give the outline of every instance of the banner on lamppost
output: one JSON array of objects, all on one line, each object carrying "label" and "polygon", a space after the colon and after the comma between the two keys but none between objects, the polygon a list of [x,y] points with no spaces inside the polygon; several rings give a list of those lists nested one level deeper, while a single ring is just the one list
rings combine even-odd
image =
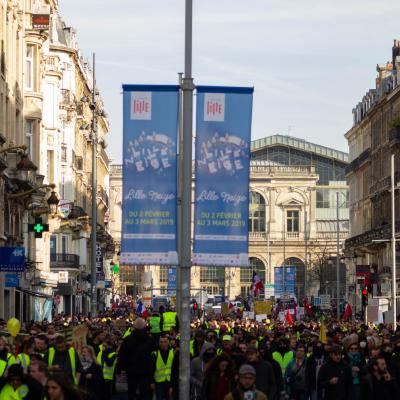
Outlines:
[{"label": "banner on lamppost", "polygon": [[177,143],[179,100],[179,86],[123,85],[123,183],[122,222],[122,249],[120,259],[123,264],[144,264],[177,265],[178,261],[177,250]]},{"label": "banner on lamppost", "polygon": [[248,218],[249,196],[249,173],[251,130],[252,102],[253,88],[212,87],[200,86],[197,90],[197,108],[196,141],[194,240],[193,257],[193,264],[198,265],[235,266],[248,266]]},{"label": "banner on lamppost", "polygon": [[289,299],[295,296],[296,269],[296,267],[292,266],[280,266],[274,268],[274,289],[275,297],[281,299],[279,298],[285,299],[283,298]]}]

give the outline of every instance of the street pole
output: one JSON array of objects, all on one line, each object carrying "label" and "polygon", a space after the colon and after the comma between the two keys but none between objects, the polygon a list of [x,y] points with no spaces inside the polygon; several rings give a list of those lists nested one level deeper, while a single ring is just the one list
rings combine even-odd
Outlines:
[{"label": "street pole", "polygon": [[308,243],[307,242],[308,238],[307,225],[307,213],[306,206],[305,204],[304,223],[304,231],[305,251],[305,260],[304,265],[305,263],[304,280],[304,297],[307,298],[307,268],[308,260],[307,255],[308,251],[307,247]]},{"label": "street pole", "polygon": [[179,254],[179,263],[181,283],[181,319],[180,323],[181,331],[179,358],[179,398],[183,400],[190,398],[190,353],[189,349],[190,337],[190,278],[191,256],[191,206],[192,184],[192,133],[193,111],[193,94],[194,88],[192,74],[192,12],[193,4],[192,0],[185,0],[185,61],[184,76],[181,88],[182,90],[182,109],[183,113],[182,124],[183,137],[182,138],[182,158],[180,167],[182,171],[181,216],[181,236]]},{"label": "street pole", "polygon": [[[178,226],[177,225],[178,243],[178,248],[181,248],[182,233],[181,231],[182,227],[182,223],[181,219],[182,215],[181,209],[182,203],[181,194],[182,196],[182,173],[183,153],[182,148],[183,144],[182,113],[182,90],[180,90],[179,95],[179,102],[178,125],[178,166],[179,164],[178,173],[178,192],[179,196],[177,204]],[[176,272],[176,309],[179,319],[182,311],[181,306],[181,268],[177,267]],[[179,87],[182,88],[183,78],[183,73],[178,73],[178,77]]]},{"label": "street pole", "polygon": [[394,163],[394,153],[391,156],[391,200],[392,222],[392,233],[391,237],[392,247],[392,302],[393,324],[395,330],[396,328],[397,315],[396,304],[396,293],[397,289],[396,280],[396,240],[395,233],[396,235],[395,229],[396,231],[395,222],[395,183],[394,168],[395,170]]},{"label": "street pole", "polygon": [[340,262],[339,255],[340,251],[339,236],[340,225],[339,224],[339,192],[336,192],[336,220],[337,230],[336,234],[337,244],[336,268],[337,280],[337,289],[336,294],[337,300],[336,298],[337,304],[337,315],[338,321],[340,318],[340,307],[339,303],[340,297]]},{"label": "street pole", "polygon": [[91,243],[91,318],[95,317],[97,313],[97,280],[96,259],[97,225],[97,163],[96,165],[97,157],[97,127],[96,104],[96,92],[95,69],[95,54],[93,54],[93,69],[92,96],[90,104],[90,107],[92,111],[92,126],[91,128],[92,132],[91,136],[92,142],[92,183],[91,181],[92,189],[92,220]]}]

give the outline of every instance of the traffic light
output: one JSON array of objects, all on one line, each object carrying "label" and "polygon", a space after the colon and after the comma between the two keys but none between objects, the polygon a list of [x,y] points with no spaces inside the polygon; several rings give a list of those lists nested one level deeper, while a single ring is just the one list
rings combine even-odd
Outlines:
[{"label": "traffic light", "polygon": [[49,230],[49,225],[47,224],[43,224],[42,219],[41,217],[37,217],[36,219],[35,217],[35,223],[33,224],[28,224],[28,232],[34,232],[35,236],[35,238],[42,238],[42,233],[44,232],[48,232]]},{"label": "traffic light", "polygon": [[365,286],[362,290],[362,306],[365,307],[368,305],[368,288],[366,287]]}]

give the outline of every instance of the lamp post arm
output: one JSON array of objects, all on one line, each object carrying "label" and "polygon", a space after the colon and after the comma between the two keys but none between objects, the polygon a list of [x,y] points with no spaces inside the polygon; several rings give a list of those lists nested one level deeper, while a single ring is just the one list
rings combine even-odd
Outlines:
[{"label": "lamp post arm", "polygon": [[10,152],[16,150],[26,150],[27,148],[27,146],[25,145],[21,145],[17,146],[14,146],[3,149],[0,150],[0,155],[1,153]]}]

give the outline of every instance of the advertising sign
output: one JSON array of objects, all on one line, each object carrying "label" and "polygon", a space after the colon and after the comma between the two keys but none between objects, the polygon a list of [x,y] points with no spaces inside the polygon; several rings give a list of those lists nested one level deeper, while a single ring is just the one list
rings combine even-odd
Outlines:
[{"label": "advertising sign", "polygon": [[19,286],[19,278],[17,274],[5,274],[5,287],[14,287],[14,288]]},{"label": "advertising sign", "polygon": [[123,188],[122,217],[122,250],[120,259],[123,264],[143,264],[178,265],[177,247],[177,144],[179,97],[179,86],[123,85]]},{"label": "advertising sign", "polygon": [[167,290],[167,294],[170,296],[175,296],[176,294],[176,267],[170,267],[172,268],[168,268],[168,275]]},{"label": "advertising sign", "polygon": [[253,88],[202,87],[197,87],[197,110],[195,159],[195,206],[194,229],[193,263],[197,265],[232,266],[248,266],[248,217],[249,195],[249,168],[251,132],[252,98]]},{"label": "advertising sign", "polygon": [[25,267],[25,247],[0,247],[0,272],[23,272]]},{"label": "advertising sign", "polygon": [[39,30],[47,30],[49,29],[50,19],[50,15],[48,14],[32,14],[32,29]]},{"label": "advertising sign", "polygon": [[296,269],[296,267],[290,266],[283,267],[274,267],[274,283],[275,297],[284,299],[288,300],[295,296]]},{"label": "advertising sign", "polygon": [[103,266],[103,254],[101,246],[98,244],[96,244],[96,271],[97,279],[103,279],[104,275]]}]

